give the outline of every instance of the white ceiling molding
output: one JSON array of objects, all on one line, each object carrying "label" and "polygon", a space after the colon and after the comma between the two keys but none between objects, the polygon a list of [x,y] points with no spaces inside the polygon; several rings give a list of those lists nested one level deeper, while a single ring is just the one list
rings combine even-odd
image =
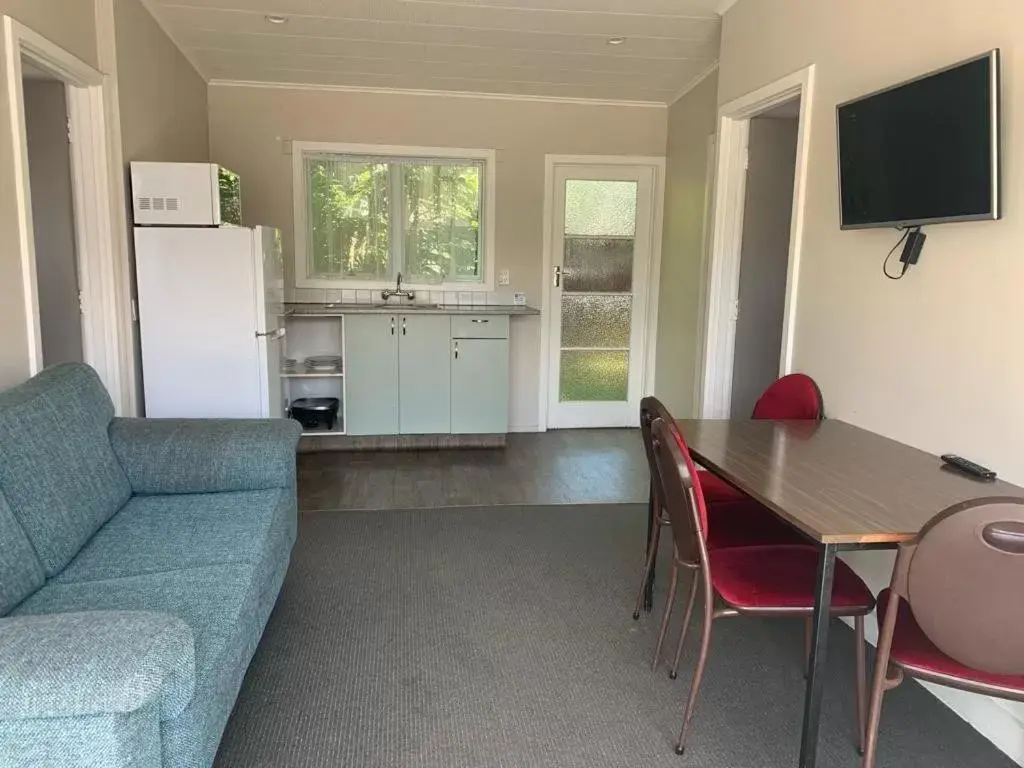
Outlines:
[{"label": "white ceiling molding", "polygon": [[199,76],[205,81],[208,79],[202,70],[194,54],[189,47],[182,44],[176,36],[174,28],[164,21],[159,10],[159,6],[157,0],[139,0],[145,11],[149,14],[172,43],[182,54]]},{"label": "white ceiling molding", "polygon": [[[208,81],[271,82],[355,86],[361,88],[582,99],[588,102],[671,102],[674,95],[719,58],[722,0],[142,0]],[[267,18],[281,16],[284,23],[270,24]]]},{"label": "white ceiling molding", "polygon": [[736,4],[739,0],[724,0],[720,4],[717,10],[718,16],[724,16],[726,12]]},{"label": "white ceiling molding", "polygon": [[383,94],[389,95],[436,96],[477,99],[568,104],[592,106],[609,106],[643,108],[666,109],[670,106],[666,102],[656,101],[624,100],[534,95],[442,90],[410,89],[358,86],[331,84],[292,83],[276,81],[262,81],[211,79],[209,83],[210,87],[235,87],[361,93]]},{"label": "white ceiling molding", "polygon": [[685,96],[718,70],[720,62],[716,62],[682,88],[678,93],[673,96],[670,105],[675,103]]}]

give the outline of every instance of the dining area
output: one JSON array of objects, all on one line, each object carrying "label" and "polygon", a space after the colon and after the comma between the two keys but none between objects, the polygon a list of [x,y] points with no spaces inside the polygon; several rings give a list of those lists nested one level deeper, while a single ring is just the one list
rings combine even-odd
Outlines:
[{"label": "dining area", "polygon": [[[826,701],[841,692],[854,700],[848,729],[850,754],[864,768],[894,764],[879,752],[879,735],[886,729],[885,694],[910,679],[1009,701],[1024,701],[1024,609],[1015,594],[1024,572],[1024,489],[840,420],[825,418],[824,400],[814,380],[794,373],[775,382],[758,401],[750,420],[675,419],[657,399],[648,396],[641,404],[641,429],[651,477],[645,562],[637,588],[633,619],[660,622],[651,666],[684,684],[675,752],[684,766],[702,738],[700,702],[716,684],[708,665],[721,619],[768,618],[802,623],[803,696],[800,720],[791,725],[800,768],[829,764],[819,759],[819,733]],[[836,618],[853,626],[852,643],[841,637],[844,654],[852,644],[852,671],[840,692],[825,669],[838,628]],[[855,553],[876,550],[889,553],[883,571],[867,572]],[[655,589],[655,573],[667,575],[667,587]],[[754,644],[741,652],[756,656],[760,649]]]}]

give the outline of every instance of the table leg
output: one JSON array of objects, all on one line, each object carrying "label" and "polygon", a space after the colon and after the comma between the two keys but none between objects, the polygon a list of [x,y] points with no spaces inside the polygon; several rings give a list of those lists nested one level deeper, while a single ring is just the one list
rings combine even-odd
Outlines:
[{"label": "table leg", "polygon": [[[651,566],[648,574],[644,597],[644,612],[651,613],[653,606],[653,590],[655,577],[657,554],[655,551],[654,556],[651,560]],[[649,494],[647,529],[647,545],[645,551],[649,557],[655,520],[654,519],[655,511],[653,486],[652,484]]]},{"label": "table leg", "polygon": [[815,589],[815,603],[813,616],[811,646],[807,677],[799,764],[800,768],[814,768],[816,760],[819,723],[824,683],[833,581],[837,548],[836,544],[823,544],[820,550]]}]

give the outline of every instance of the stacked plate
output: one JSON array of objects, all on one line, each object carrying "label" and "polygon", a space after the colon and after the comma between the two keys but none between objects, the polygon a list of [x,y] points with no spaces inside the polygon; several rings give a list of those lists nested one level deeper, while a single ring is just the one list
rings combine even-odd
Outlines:
[{"label": "stacked plate", "polygon": [[341,371],[342,361],[341,356],[335,355],[324,355],[320,356],[312,356],[305,358],[304,363],[307,370],[311,372],[322,373],[335,373]]},{"label": "stacked plate", "polygon": [[296,369],[297,360],[293,358],[284,358],[282,362],[281,368],[283,373],[294,373]]}]

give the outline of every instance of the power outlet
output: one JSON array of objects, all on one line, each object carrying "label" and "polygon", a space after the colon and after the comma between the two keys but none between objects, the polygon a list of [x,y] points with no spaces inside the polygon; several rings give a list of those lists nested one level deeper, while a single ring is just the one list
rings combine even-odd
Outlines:
[{"label": "power outlet", "polygon": [[499,270],[498,279],[498,284],[504,286],[510,285],[510,270],[506,269]]}]

